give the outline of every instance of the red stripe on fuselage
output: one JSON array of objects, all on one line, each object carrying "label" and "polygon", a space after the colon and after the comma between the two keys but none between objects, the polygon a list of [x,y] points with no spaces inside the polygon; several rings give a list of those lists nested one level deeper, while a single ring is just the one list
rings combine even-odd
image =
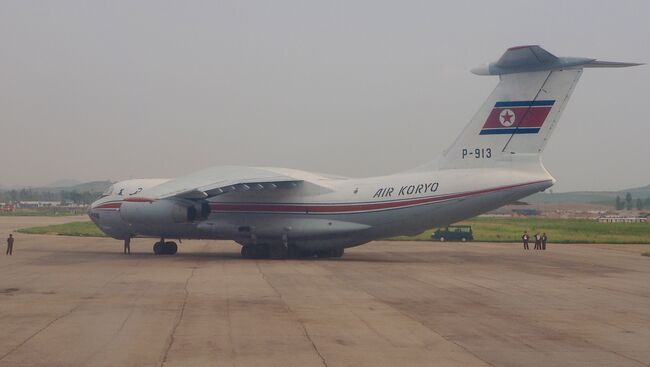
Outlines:
[{"label": "red stripe on fuselage", "polygon": [[414,199],[396,200],[386,202],[342,204],[287,204],[237,203],[210,203],[211,210],[221,212],[252,212],[295,213],[327,213],[358,212],[400,208],[430,203],[481,194],[505,190],[544,182],[548,182],[548,180],[527,183],[461,193],[441,195]]},{"label": "red stripe on fuselage", "polygon": [[130,197],[125,199],[122,201],[129,202],[144,202],[151,203],[157,200],[155,199],[154,199],[143,197]]},{"label": "red stripe on fuselage", "polygon": [[110,202],[102,204],[101,204],[97,206],[94,208],[92,209],[119,209],[121,206],[121,202]]},{"label": "red stripe on fuselage", "polygon": [[157,200],[155,199],[140,197],[129,197],[131,198],[126,198],[121,201],[113,201],[100,204],[92,209],[119,209],[121,206],[122,202],[135,202],[148,203],[152,203]]}]

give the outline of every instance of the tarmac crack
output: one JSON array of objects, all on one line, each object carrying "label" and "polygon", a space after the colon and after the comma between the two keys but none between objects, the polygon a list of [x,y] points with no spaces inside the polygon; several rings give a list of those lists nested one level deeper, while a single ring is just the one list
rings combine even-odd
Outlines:
[{"label": "tarmac crack", "polygon": [[188,285],[190,281],[194,275],[196,268],[192,268],[192,270],[190,274],[186,280],[184,286],[184,291],[185,295],[178,315],[170,334],[169,342],[168,343],[159,366],[163,366],[167,361],[169,353],[174,342],[174,337],[175,333],[183,318],[188,298],[189,298]]},{"label": "tarmac crack", "polygon": [[[0,357],[0,361],[4,360],[7,357],[13,353],[31,340],[42,332],[47,329],[58,321],[68,316],[77,310],[83,303],[83,301],[71,309],[64,313],[58,316],[29,336],[13,348]],[[120,272],[108,280],[102,285],[101,285],[100,289],[104,289],[110,283],[124,274],[126,272]],[[95,296],[100,293],[97,292],[92,295]]]},{"label": "tarmac crack", "polygon": [[313,349],[320,359],[323,366],[328,367],[327,361],[316,345],[314,341],[308,331],[307,327],[291,308],[283,297],[279,291],[270,281],[266,276],[260,267],[259,262],[256,261],[256,265],[259,272],[262,278],[283,302],[287,310],[292,314],[296,315],[296,319],[300,325],[303,330],[303,334],[307,339],[310,343]]},{"label": "tarmac crack", "polygon": [[[419,320],[413,316],[402,310],[387,303],[380,298],[370,292],[360,288],[352,286],[357,290],[366,294],[375,299],[379,302],[386,305],[400,314],[413,321],[417,323],[439,336],[446,341],[456,346],[475,358],[488,365],[494,367],[495,365],[484,359],[472,351],[468,348],[437,331],[431,327],[423,323]],[[429,283],[419,279],[408,276],[407,278],[412,280],[418,282],[430,285]]]},{"label": "tarmac crack", "polygon": [[[135,306],[142,297],[143,297],[144,293],[140,293],[137,297],[130,302],[130,308],[129,312],[122,322],[118,328],[111,337],[110,341],[101,347],[103,348],[112,343],[122,331],[128,322],[131,318],[135,311]],[[87,365],[89,361],[96,357],[102,350],[101,348],[96,349],[91,355],[86,358],[83,365]],[[135,268],[138,269],[140,264],[141,260],[138,261]]]},{"label": "tarmac crack", "polygon": [[[597,343],[595,343],[591,341],[586,338],[581,338],[582,342],[588,345],[597,347],[622,358],[625,359],[632,361],[639,364],[640,365],[648,367],[650,364],[644,362],[634,358],[626,355],[621,352],[607,348]],[[562,331],[555,328],[551,328],[549,327],[548,329],[558,333],[563,333]]]},{"label": "tarmac crack", "polygon": [[[608,351],[612,353],[625,359],[627,359],[635,362],[643,366],[650,366],[650,365],[641,361],[623,354],[617,351],[616,351],[609,349]],[[593,344],[592,342],[591,344]]]},{"label": "tarmac crack", "polygon": [[[231,296],[230,284],[230,280],[228,276],[225,277],[229,280],[225,282],[226,294],[226,310],[228,326],[228,338],[230,346],[230,350],[232,361],[233,366],[237,366],[236,358],[237,354],[235,347],[233,336],[233,330],[231,310],[231,304],[230,300]],[[224,267],[223,262],[221,265],[223,270]]]},{"label": "tarmac crack", "polygon": [[66,317],[72,313],[81,306],[79,305],[78,305],[52,320],[44,326],[32,334],[20,343],[6,353],[0,357],[0,361],[4,360],[8,356],[17,350],[39,334],[61,319]]},{"label": "tarmac crack", "polygon": [[389,344],[393,347],[398,347],[391,339],[387,337],[373,326],[373,325],[363,318],[356,312],[352,310],[351,313],[370,330],[376,335],[383,340]]},{"label": "tarmac crack", "polygon": [[236,360],[236,351],[234,345],[233,336],[233,332],[231,316],[230,307],[230,300],[228,297],[226,300],[226,309],[228,321],[228,335],[233,363],[234,367],[235,366],[237,365]]},{"label": "tarmac crack", "polygon": [[495,366],[495,365],[484,359],[480,357],[475,353],[466,347],[459,343],[453,340],[432,328],[426,325],[419,320],[405,312],[397,308],[389,306],[394,309],[401,314],[410,319],[418,323],[427,329],[434,333],[438,335],[446,341],[455,345],[474,357],[490,366]]}]

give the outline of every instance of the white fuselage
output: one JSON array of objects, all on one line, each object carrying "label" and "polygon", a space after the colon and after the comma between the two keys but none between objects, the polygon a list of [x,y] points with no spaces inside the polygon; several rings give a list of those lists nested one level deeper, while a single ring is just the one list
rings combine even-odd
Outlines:
[{"label": "white fuselage", "polygon": [[285,239],[302,248],[318,249],[356,246],[378,238],[419,233],[432,227],[445,225],[483,213],[550,187],[554,179],[541,167],[534,170],[483,169],[467,169],[432,171],[418,171],[386,176],[359,179],[333,178],[319,176],[306,172],[291,170],[293,174],[309,176],[310,181],[302,182],[290,190],[276,190],[272,192],[231,192],[208,199],[211,211],[207,218],[189,223],[149,223],[137,224],[125,222],[120,214],[120,207],[130,194],[164,182],[164,180],[130,180],[115,184],[111,193],[92,204],[89,215],[101,229],[111,236],[119,239],[134,235],[168,238],[194,238],[231,239],[241,244],[281,242]]}]

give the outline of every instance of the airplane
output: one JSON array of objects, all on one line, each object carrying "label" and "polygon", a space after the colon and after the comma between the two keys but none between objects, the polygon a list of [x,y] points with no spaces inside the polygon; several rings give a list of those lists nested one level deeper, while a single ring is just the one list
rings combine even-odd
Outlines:
[{"label": "airplane", "polygon": [[495,209],[551,187],[556,181],[542,164],[541,155],[584,69],[633,66],[642,64],[602,61],[591,58],[557,57],[536,44],[509,48],[499,60],[471,70],[476,75],[499,76],[500,82],[452,145],[435,161],[401,173],[369,178],[349,178],[284,168],[228,166],[217,166],[172,179],[132,179],[113,184],[89,209],[88,216],[108,236],[125,241],[136,236],[157,238],[152,250],[158,255],[171,255],[177,253],[178,245],[165,239],[213,239],[232,240],[241,245],[241,257],[248,258],[342,257],[345,249],[388,237],[419,234],[428,229],[445,226]]}]

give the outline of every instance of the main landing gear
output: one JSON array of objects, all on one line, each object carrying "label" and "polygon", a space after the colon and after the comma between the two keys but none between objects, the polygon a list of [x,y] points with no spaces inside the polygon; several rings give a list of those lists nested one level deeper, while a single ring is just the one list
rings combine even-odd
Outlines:
[{"label": "main landing gear", "polygon": [[157,242],[153,245],[153,248],[154,254],[159,255],[173,255],[177,253],[178,247],[176,243],[174,242],[166,242],[162,238],[161,241]]},{"label": "main landing gear", "polygon": [[274,245],[260,244],[258,245],[243,245],[241,251],[241,257],[249,259],[279,259],[316,258],[336,258],[341,257],[344,253],[344,249],[342,248],[322,250],[315,251],[311,250],[304,250],[299,248],[294,245],[282,246],[284,245]]}]

